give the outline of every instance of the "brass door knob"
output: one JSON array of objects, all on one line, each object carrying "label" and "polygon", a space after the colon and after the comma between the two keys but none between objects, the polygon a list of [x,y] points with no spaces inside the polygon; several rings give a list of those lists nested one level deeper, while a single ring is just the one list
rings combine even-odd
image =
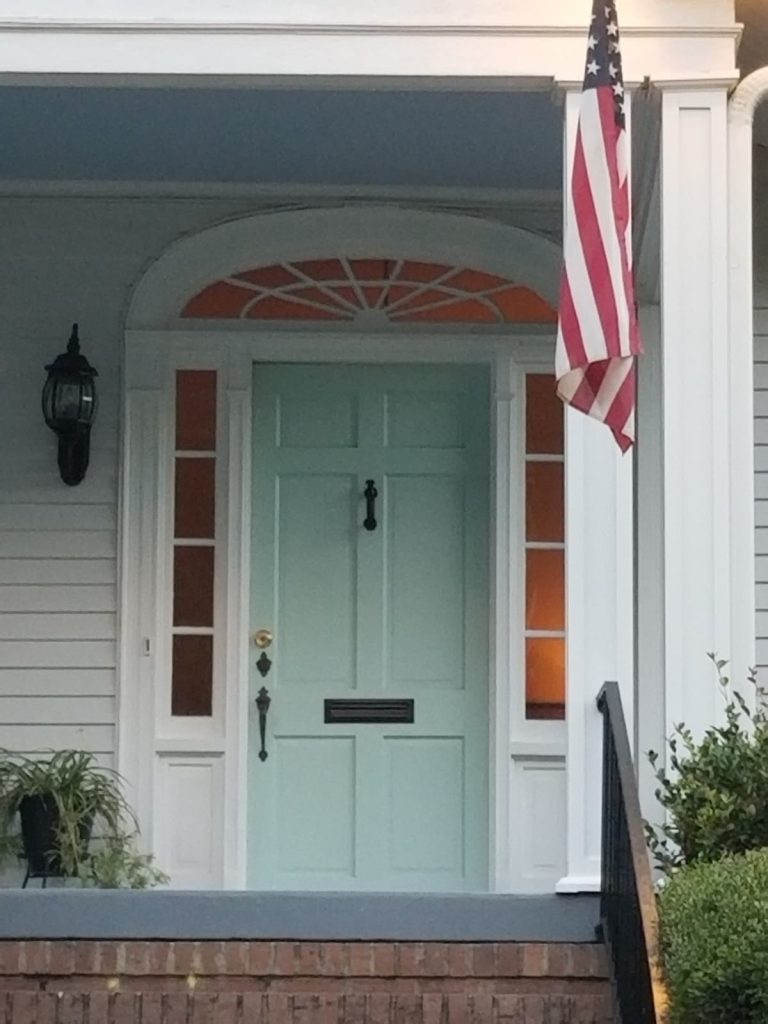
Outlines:
[{"label": "brass door knob", "polygon": [[273,640],[273,635],[271,631],[267,629],[258,629],[253,636],[253,642],[256,647],[263,650],[269,647]]}]

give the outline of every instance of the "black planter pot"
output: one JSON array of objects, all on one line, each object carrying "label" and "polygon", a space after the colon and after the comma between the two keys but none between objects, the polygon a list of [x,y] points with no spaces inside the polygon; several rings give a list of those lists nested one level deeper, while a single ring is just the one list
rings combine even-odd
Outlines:
[{"label": "black planter pot", "polygon": [[[27,878],[63,877],[65,873],[57,852],[58,832],[60,818],[58,806],[52,794],[24,797],[19,806],[23,850],[28,867]],[[92,829],[92,821],[86,821],[80,824],[79,833],[83,854],[87,851]]]}]

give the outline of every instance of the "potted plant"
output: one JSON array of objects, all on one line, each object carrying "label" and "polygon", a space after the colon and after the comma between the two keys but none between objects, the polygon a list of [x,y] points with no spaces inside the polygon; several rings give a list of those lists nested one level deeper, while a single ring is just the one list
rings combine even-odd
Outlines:
[{"label": "potted plant", "polygon": [[134,815],[124,796],[121,777],[114,771],[100,767],[91,753],[64,749],[40,760],[0,750],[0,860],[21,855],[27,862],[27,878],[64,877],[78,879],[83,885],[141,888],[166,881],[165,876],[154,867],[152,857],[137,851],[138,826]]}]

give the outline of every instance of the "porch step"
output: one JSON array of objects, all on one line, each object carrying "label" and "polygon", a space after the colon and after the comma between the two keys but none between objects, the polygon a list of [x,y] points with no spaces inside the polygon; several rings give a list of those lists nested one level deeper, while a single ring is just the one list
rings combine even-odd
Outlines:
[{"label": "porch step", "polygon": [[0,941],[0,1021],[4,1024],[231,1024],[481,1024],[613,1024],[615,1018],[604,950],[595,943],[180,941],[61,941]]}]

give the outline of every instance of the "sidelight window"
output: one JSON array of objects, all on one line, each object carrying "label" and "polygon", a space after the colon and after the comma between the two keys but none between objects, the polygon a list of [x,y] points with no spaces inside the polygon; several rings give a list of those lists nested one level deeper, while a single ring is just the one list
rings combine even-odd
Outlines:
[{"label": "sidelight window", "polygon": [[550,374],[530,373],[526,375],[525,404],[525,648],[526,718],[530,720],[555,720],[565,718],[565,522],[564,481],[564,409],[556,395],[554,379]]},{"label": "sidelight window", "polygon": [[179,370],[176,374],[176,409],[174,471],[173,588],[171,714],[176,716],[210,716],[212,712],[213,682],[214,593],[216,543],[215,512],[217,373],[210,370]]}]

